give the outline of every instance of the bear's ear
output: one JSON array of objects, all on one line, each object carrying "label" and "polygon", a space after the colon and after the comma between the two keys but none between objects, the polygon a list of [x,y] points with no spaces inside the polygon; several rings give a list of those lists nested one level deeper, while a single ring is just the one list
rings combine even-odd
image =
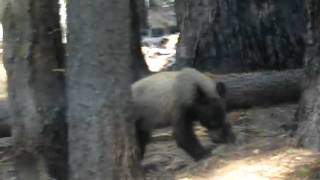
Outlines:
[{"label": "bear's ear", "polygon": [[195,100],[196,103],[201,104],[203,105],[208,104],[209,101],[207,96],[205,92],[202,90],[200,86],[196,85],[196,89]]},{"label": "bear's ear", "polygon": [[219,95],[224,98],[226,94],[226,87],[224,83],[222,82],[217,82],[216,85],[216,89]]}]

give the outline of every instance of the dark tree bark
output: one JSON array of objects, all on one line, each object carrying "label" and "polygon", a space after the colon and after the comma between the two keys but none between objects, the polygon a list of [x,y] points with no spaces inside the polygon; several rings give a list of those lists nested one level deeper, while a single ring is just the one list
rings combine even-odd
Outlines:
[{"label": "dark tree bark", "polygon": [[[134,5],[134,1],[110,1],[102,0],[84,1],[80,4],[78,0],[69,0],[67,9],[68,15],[68,42],[67,46],[68,52],[67,74],[68,86],[67,84],[68,98],[69,148],[70,156],[69,160],[70,172],[70,180],[131,179],[143,179],[138,160],[133,121],[131,116],[130,101],[130,85],[136,76],[137,68],[137,51],[132,46],[137,44],[137,37],[132,37],[137,35],[136,29],[133,26],[133,21],[137,18],[135,13],[132,12]],[[103,21],[98,17],[102,17]]]},{"label": "dark tree bark", "polygon": [[136,4],[137,4],[137,8],[139,16],[139,21],[140,27],[143,31],[143,29],[147,29],[148,27],[148,9],[146,5],[145,0],[135,0]]},{"label": "dark tree bark", "polygon": [[5,101],[0,101],[0,138],[5,137],[10,137],[11,135],[11,130],[9,117],[10,117],[9,113],[8,104],[7,100],[3,100]]},{"label": "dark tree bark", "polygon": [[130,13],[131,21],[130,25],[132,36],[131,34],[131,39],[130,44],[132,56],[135,62],[134,64],[133,62],[133,67],[136,71],[134,79],[138,79],[145,76],[149,74],[150,72],[147,65],[141,50],[141,47],[140,27],[141,13],[140,15],[138,11],[139,10],[137,2],[142,0],[130,0]]},{"label": "dark tree bark", "polygon": [[253,0],[214,0],[208,1],[200,0],[177,0],[176,6],[178,22],[181,33],[180,39],[177,51],[177,61],[174,68],[179,69],[185,66],[190,66],[202,70],[208,70],[216,73],[239,72],[271,69],[276,70],[301,67],[304,53],[304,46],[303,35],[305,31],[305,25],[303,5],[303,0],[273,0],[269,1]]},{"label": "dark tree bark", "polygon": [[54,71],[54,69],[63,68],[64,52],[61,40],[61,36],[58,11],[58,1],[54,0],[16,0],[10,2],[6,8],[3,21],[4,29],[4,60],[8,78],[8,91],[10,106],[10,113],[12,121],[12,129],[16,159],[15,165],[18,173],[18,179],[29,180],[38,180],[50,177],[61,180],[67,179],[67,136],[64,112],[64,80],[61,74]]},{"label": "dark tree bark", "polygon": [[299,144],[305,147],[310,148],[316,150],[320,150],[320,130],[319,132],[320,124],[320,1],[314,0],[305,0],[305,6],[307,10],[308,20],[308,37],[307,41],[309,46],[306,54],[305,61],[305,71],[306,77],[304,81],[305,89],[301,100],[299,109],[297,115],[297,120],[299,123],[299,127],[297,132],[299,139]]},{"label": "dark tree bark", "polygon": [[185,3],[184,5],[185,0],[175,0],[174,3],[175,10],[176,14],[176,17],[177,27],[180,27],[182,19],[183,16],[185,11],[184,12]]}]

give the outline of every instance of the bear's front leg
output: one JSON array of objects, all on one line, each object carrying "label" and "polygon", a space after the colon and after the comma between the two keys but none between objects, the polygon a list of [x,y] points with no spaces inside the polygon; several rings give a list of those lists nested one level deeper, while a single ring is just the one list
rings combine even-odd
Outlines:
[{"label": "bear's front leg", "polygon": [[183,149],[196,161],[198,161],[207,157],[210,155],[210,150],[204,148],[200,143],[194,133],[193,128],[193,123],[190,121],[186,121],[186,119],[182,120],[178,120],[174,125],[174,127],[173,131],[176,142],[179,147]]}]

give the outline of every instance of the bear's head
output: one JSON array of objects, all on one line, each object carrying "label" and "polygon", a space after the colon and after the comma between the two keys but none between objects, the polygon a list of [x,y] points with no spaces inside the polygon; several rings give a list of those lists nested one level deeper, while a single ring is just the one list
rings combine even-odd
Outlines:
[{"label": "bear's head", "polygon": [[225,104],[226,88],[225,84],[221,82],[216,82],[214,87],[216,92],[212,93],[218,96],[209,96],[199,87],[197,87],[195,99],[194,104],[194,110],[195,118],[199,120],[200,124],[208,129],[211,140],[216,143],[231,143],[235,142],[235,135],[232,130],[232,127],[230,123],[226,121],[226,106]]}]

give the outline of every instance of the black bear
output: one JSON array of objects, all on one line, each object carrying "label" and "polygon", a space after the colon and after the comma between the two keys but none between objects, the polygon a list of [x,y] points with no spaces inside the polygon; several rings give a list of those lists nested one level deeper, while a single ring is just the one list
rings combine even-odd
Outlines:
[{"label": "black bear", "polygon": [[137,138],[141,151],[141,159],[144,155],[145,147],[149,140],[153,129],[169,126],[172,126],[175,139],[178,146],[186,151],[196,161],[207,157],[210,151],[204,148],[200,143],[196,137],[193,130],[193,125],[195,121],[199,121],[201,125],[207,128],[209,132],[218,132],[220,143],[235,142],[235,136],[229,123],[225,121],[225,104],[224,97],[227,90],[223,82],[216,82],[197,70],[190,68],[186,68],[180,71],[166,72],[161,72],[142,79],[136,82],[131,87],[132,99],[135,107]]}]

